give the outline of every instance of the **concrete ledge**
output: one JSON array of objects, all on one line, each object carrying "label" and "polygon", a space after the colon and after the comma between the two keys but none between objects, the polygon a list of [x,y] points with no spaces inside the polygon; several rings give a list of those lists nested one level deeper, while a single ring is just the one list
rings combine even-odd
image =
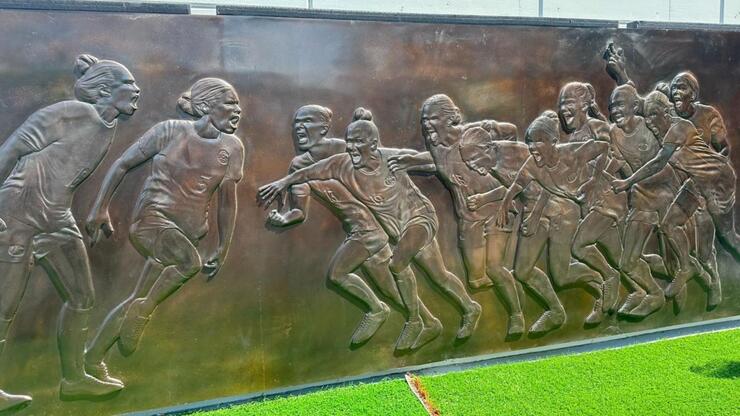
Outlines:
[{"label": "concrete ledge", "polygon": [[190,14],[190,6],[186,4],[163,3],[123,2],[93,1],[40,0],[0,0],[0,9],[31,10],[79,11],[103,12],[116,13],[143,13],[166,14]]},{"label": "concrete ledge", "polygon": [[418,14],[371,12],[286,8],[241,6],[217,6],[218,15],[269,17],[303,18],[316,19],[370,21],[401,23],[454,24],[477,25],[524,26],[568,27],[589,28],[617,28],[619,23],[615,20],[576,19],[556,18],[489,16]]}]

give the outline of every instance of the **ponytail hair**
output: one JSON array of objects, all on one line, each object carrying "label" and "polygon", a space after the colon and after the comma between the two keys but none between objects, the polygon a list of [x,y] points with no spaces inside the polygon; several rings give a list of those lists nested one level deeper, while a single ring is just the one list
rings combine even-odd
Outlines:
[{"label": "ponytail hair", "polygon": [[211,108],[215,106],[225,92],[232,91],[236,94],[235,90],[232,85],[225,81],[217,78],[204,78],[195,82],[188,91],[184,92],[179,98],[177,102],[177,108],[187,114],[196,118],[200,118],[209,113]]},{"label": "ponytail hair", "polygon": [[373,121],[373,116],[371,111],[359,106],[353,113],[352,121],[347,128],[347,134],[350,130],[361,129],[372,139],[374,139],[378,146],[380,146],[380,140],[378,128]]},{"label": "ponytail hair", "polygon": [[92,104],[96,103],[103,97],[100,93],[101,87],[105,87],[110,88],[123,73],[127,73],[128,69],[121,64],[111,60],[100,60],[93,55],[85,54],[77,56],[73,70],[74,75],[77,79],[74,85],[74,95],[80,101]]},{"label": "ponytail hair", "polygon": [[596,101],[596,93],[594,87],[589,83],[584,83],[588,91],[588,97],[587,95],[588,103],[588,114],[592,117],[598,119],[602,121],[607,121],[607,119],[600,110]]}]

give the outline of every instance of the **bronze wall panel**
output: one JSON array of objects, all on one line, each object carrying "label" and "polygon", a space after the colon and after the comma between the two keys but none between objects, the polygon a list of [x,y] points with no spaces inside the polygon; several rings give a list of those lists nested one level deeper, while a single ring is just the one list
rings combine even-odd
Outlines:
[{"label": "bronze wall panel", "polygon": [[[399,367],[507,351],[740,314],[740,282],[735,261],[718,245],[719,267],[724,297],[717,309],[705,311],[706,295],[695,279],[689,283],[687,304],[678,315],[669,304],[643,320],[634,323],[609,315],[601,325],[584,330],[582,322],[591,309],[593,297],[580,288],[557,290],[569,316],[565,326],[542,337],[505,341],[507,311],[491,289],[473,292],[472,297],[484,307],[479,326],[469,341],[455,342],[459,313],[426,278],[418,277],[420,296],[445,326],[440,337],[414,352],[394,352],[394,344],[405,320],[396,309],[370,342],[350,349],[349,340],[363,312],[356,305],[329,288],[324,275],[332,255],[345,236],[334,216],[316,202],[305,225],[277,233],[265,226],[266,213],[254,203],[258,187],[284,175],[295,153],[291,140],[293,111],[311,102],[332,108],[334,116],[330,137],[342,137],[356,107],[372,109],[384,146],[424,150],[419,120],[421,103],[432,94],[444,93],[453,98],[468,120],[496,119],[517,124],[520,134],[543,110],[556,108],[560,87],[571,80],[591,82],[603,112],[614,84],[604,70],[603,50],[611,40],[625,49],[630,72],[641,93],[682,70],[692,70],[701,82],[701,98],[722,112],[732,145],[738,147],[740,93],[737,89],[740,34],[731,32],[417,24],[237,17],[217,17],[4,11],[0,13],[0,110],[0,136],[7,138],[33,111],[73,96],[72,63],[81,52],[118,61],[130,69],[142,91],[137,114],[118,124],[116,138],[102,163],[76,193],[72,209],[81,228],[108,168],[136,139],[157,122],[180,117],[175,110],[176,99],[195,81],[206,76],[224,78],[236,88],[244,110],[237,134],[247,150],[244,177],[238,186],[238,215],[231,251],[218,275],[209,282],[199,274],[156,310],[136,354],[125,358],[113,350],[107,361],[112,374],[126,382],[126,388],[115,396],[97,401],[64,401],[59,399],[59,357],[55,334],[61,300],[41,268],[34,269],[0,364],[2,389],[33,395],[33,404],[18,414],[108,414],[149,409],[366,374]],[[141,166],[127,176],[113,200],[110,213],[117,233],[88,250],[96,294],[91,330],[132,290],[145,261],[127,240],[131,214],[149,167]],[[448,268],[462,278],[464,271],[456,240],[457,226],[449,193],[436,178],[414,176],[414,181],[435,206],[440,222],[438,237]],[[543,310],[529,294],[519,293],[529,326]],[[216,223],[199,248],[203,254],[216,247]],[[733,166],[740,167],[740,150],[732,153]]]}]

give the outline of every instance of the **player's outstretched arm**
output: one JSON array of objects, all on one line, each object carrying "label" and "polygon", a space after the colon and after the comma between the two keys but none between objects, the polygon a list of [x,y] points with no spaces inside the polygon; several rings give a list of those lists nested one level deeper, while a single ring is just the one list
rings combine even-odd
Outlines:
[{"label": "player's outstretched arm", "polygon": [[87,233],[91,238],[91,246],[97,243],[101,237],[101,232],[110,237],[114,232],[108,211],[112,197],[128,171],[150,159],[159,152],[158,144],[160,135],[164,133],[164,125],[160,123],[149,130],[136,142],[127,149],[112,165],[105,177],[86,221],[85,228]]}]

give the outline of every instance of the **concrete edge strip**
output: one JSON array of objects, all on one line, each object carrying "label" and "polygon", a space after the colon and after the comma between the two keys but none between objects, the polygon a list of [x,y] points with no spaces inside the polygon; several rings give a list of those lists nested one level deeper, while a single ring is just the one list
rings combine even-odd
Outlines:
[{"label": "concrete edge strip", "polygon": [[419,377],[408,371],[404,376],[406,382],[413,395],[417,398],[429,416],[440,416],[441,414],[431,401],[428,393]]},{"label": "concrete edge strip", "polygon": [[573,341],[515,351],[511,351],[454,359],[419,365],[399,368],[361,375],[321,381],[256,393],[226,397],[160,408],[121,414],[123,416],[175,415],[188,414],[198,411],[219,409],[261,400],[305,394],[325,389],[364,384],[389,379],[399,379],[409,372],[419,375],[434,375],[491,365],[536,360],[553,356],[582,353],[615,348],[710,332],[740,328],[740,315],[705,321],[695,322],[597,338]]}]

